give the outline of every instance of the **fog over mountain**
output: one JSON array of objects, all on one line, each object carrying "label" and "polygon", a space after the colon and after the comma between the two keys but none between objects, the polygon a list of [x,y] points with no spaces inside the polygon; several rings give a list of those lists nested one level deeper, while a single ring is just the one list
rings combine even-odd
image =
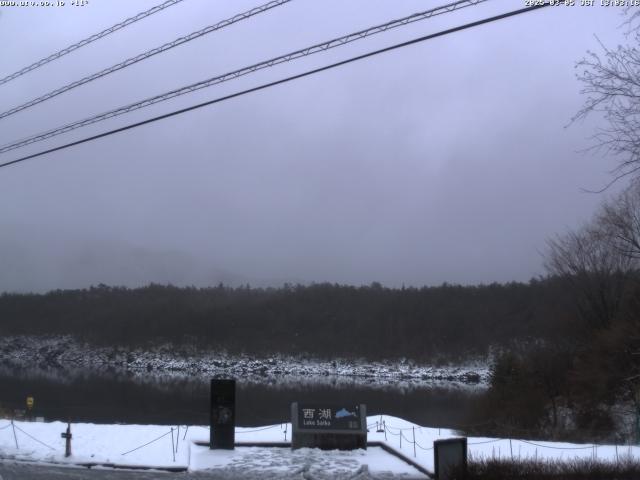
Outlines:
[{"label": "fog over mountain", "polygon": [[[589,50],[600,49],[597,38],[610,47],[624,41],[622,8],[548,8],[440,38],[15,165],[0,170],[0,290],[29,291],[88,286],[99,283],[134,286],[154,282],[182,285],[233,284],[280,285],[285,281],[368,284],[376,280],[388,286],[523,281],[544,273],[541,256],[547,238],[587,221],[603,197],[580,190],[600,188],[609,181],[614,159],[579,152],[588,145],[597,117],[565,128],[583,101],[573,65]],[[0,120],[1,144],[353,31],[436,6],[438,2],[365,0],[349,2],[296,0]],[[4,110],[153,47],[253,7],[259,2],[188,0],[0,87],[0,109]],[[519,2],[497,0],[435,18],[143,109],[0,157],[4,161],[360,54],[522,6]],[[0,17],[0,44],[9,45],[19,36],[21,47],[5,49],[0,62],[2,76],[151,6],[158,1],[93,0],[82,8],[3,8]]]}]

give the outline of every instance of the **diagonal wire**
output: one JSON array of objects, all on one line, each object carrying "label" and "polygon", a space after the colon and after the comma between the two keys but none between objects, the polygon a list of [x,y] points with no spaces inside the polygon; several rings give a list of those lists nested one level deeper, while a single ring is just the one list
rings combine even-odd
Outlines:
[{"label": "diagonal wire", "polygon": [[5,77],[0,79],[0,85],[4,84],[59,58],[95,41],[147,17],[183,1],[184,0],[168,0],[163,3],[140,13],[108,28],[100,32],[82,40],[46,57]]},{"label": "diagonal wire", "polygon": [[518,441],[535,446],[543,448],[555,449],[558,450],[578,450],[593,449],[595,445],[580,447],[561,447],[546,445],[544,445],[529,441],[521,439],[517,439],[517,441]]},{"label": "diagonal wire", "polygon": [[133,449],[128,451],[121,454],[123,456],[133,452],[149,445],[157,441],[170,434],[172,434],[173,430],[171,430],[160,436],[155,439],[148,442]]},{"label": "diagonal wire", "polygon": [[482,444],[495,443],[505,439],[499,438],[498,439],[494,439],[485,441],[473,442],[467,444],[469,445],[478,445]]},{"label": "diagonal wire", "polygon": [[273,0],[265,4],[235,15],[234,16],[179,38],[175,39],[160,46],[149,50],[116,64],[78,80],[51,91],[43,95],[11,109],[0,113],[0,119],[5,118],[26,109],[46,101],[66,92],[125,68],[198,38],[274,8],[282,5],[292,0]]},{"label": "diagonal wire", "polygon": [[15,429],[17,429],[28,437],[35,441],[52,450],[56,450],[54,448],[47,444],[34,437],[25,431],[21,429],[21,428],[14,424]]},{"label": "diagonal wire", "polygon": [[241,91],[177,110],[121,127],[97,134],[31,154],[0,164],[0,168],[19,163],[34,158],[82,144],[158,121],[221,102],[296,80],[360,60],[435,38],[474,27],[536,10],[551,5],[547,3],[512,11],[455,27],[387,47],[334,63],[320,67]]},{"label": "diagonal wire", "polygon": [[0,153],[2,153],[53,137],[82,127],[111,118],[189,93],[234,79],[266,68],[341,46],[390,29],[395,28],[463,8],[479,4],[488,0],[460,0],[448,4],[392,21],[308,47],[246,67],[214,77],[183,87],[131,104],[53,129],[0,147]]},{"label": "diagonal wire", "polygon": [[256,429],[240,431],[236,431],[235,433],[237,434],[252,433],[267,430],[279,427],[278,425],[271,425],[273,426],[269,426]]}]

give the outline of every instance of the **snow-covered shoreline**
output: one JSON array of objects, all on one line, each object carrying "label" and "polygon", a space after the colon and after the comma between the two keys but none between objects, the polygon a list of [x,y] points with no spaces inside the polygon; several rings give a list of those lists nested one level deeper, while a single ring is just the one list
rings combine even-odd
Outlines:
[{"label": "snow-covered shoreline", "polygon": [[412,383],[448,382],[479,386],[486,386],[489,380],[489,361],[481,360],[453,365],[421,365],[407,360],[378,362],[337,359],[331,361],[309,358],[301,358],[282,355],[257,358],[246,355],[231,355],[224,352],[195,350],[183,346],[159,345],[149,349],[110,348],[87,344],[69,336],[8,336],[0,338],[0,364],[15,366],[34,366],[66,368],[91,368],[112,367],[142,374],[187,374],[191,376],[227,376],[238,378],[291,376],[295,377],[318,376],[349,377],[372,380],[383,383],[387,381]]}]

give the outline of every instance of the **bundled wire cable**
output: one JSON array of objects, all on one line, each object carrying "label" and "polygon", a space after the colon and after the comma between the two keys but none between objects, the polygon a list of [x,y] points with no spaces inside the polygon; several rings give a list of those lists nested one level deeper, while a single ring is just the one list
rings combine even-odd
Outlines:
[{"label": "bundled wire cable", "polygon": [[127,105],[50,130],[0,147],[0,153],[2,153],[53,137],[86,126],[118,116],[202,89],[238,78],[257,71],[348,44],[379,33],[415,22],[478,4],[488,0],[460,0],[455,2],[438,7],[352,33],[266,60],[258,63],[216,76],[182,87]]},{"label": "bundled wire cable", "polygon": [[168,0],[163,3],[140,13],[108,28],[100,32],[69,46],[42,59],[34,63],[0,79],[0,85],[4,84],[44,65],[60,58],[72,52],[97,40],[111,34],[136,22],[152,15],[183,1],[184,0]]},{"label": "bundled wire cable", "polygon": [[235,15],[234,16],[174,40],[125,60],[116,64],[40,96],[25,103],[0,113],[0,119],[5,118],[33,106],[39,104],[78,87],[123,69],[154,56],[213,32],[247,19],[276,7],[280,6],[292,0],[274,0],[265,4]]}]

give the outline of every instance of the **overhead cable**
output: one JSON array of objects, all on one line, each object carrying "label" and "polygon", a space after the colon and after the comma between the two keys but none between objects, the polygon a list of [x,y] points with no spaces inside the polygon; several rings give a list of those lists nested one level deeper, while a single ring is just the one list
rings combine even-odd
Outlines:
[{"label": "overhead cable", "polygon": [[435,38],[492,22],[547,7],[550,3],[546,3],[509,12],[466,24],[397,44],[311,70],[275,81],[188,107],[115,129],[55,147],[0,164],[0,168],[58,151],[105,137],[187,112],[247,94],[285,83],[367,58],[383,53]]},{"label": "overhead cable", "polygon": [[108,28],[100,32],[69,46],[42,59],[5,77],[0,79],[0,85],[1,85],[55,60],[93,42],[128,26],[147,17],[183,1],[184,0],[168,0],[163,3],[140,13]]},{"label": "overhead cable", "polygon": [[233,71],[164,93],[75,122],[1,146],[0,153],[2,153],[37,142],[98,122],[143,108],[189,93],[234,79],[260,70],[344,45],[390,29],[398,27],[470,6],[484,2],[488,0],[460,0],[455,2],[369,28],[292,52]]},{"label": "overhead cable", "polygon": [[263,5],[256,7],[227,19],[166,43],[161,46],[149,50],[104,69],[42,95],[25,103],[0,113],[0,119],[4,118],[53,98],[61,94],[120,70],[159,54],[178,46],[251,17],[287,3],[292,0],[273,0]]}]

